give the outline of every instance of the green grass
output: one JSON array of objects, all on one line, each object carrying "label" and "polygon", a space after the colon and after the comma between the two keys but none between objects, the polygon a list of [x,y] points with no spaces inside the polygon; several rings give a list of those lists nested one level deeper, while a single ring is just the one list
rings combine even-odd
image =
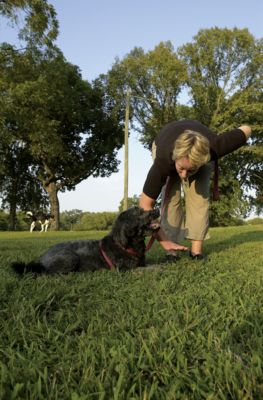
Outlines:
[{"label": "green grass", "polygon": [[65,276],[17,277],[10,270],[9,262],[20,259],[26,262],[35,258],[51,245],[60,241],[86,237],[90,238],[101,237],[104,233],[67,232],[40,234],[0,232],[0,263],[1,267],[0,300],[0,399],[18,399],[38,400],[45,399],[81,400],[88,399],[157,399],[263,399],[263,389],[263,226],[248,226],[210,229],[212,238],[205,246],[210,259],[206,263],[190,261],[185,254],[177,264],[163,265],[164,254],[156,243],[147,256],[148,264],[156,265],[156,269],[124,273],[105,271],[84,274],[78,273]]}]

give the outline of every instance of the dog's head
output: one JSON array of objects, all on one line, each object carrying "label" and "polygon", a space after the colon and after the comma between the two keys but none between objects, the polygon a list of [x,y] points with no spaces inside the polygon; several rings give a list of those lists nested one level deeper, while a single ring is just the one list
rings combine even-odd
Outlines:
[{"label": "dog's head", "polygon": [[157,209],[146,211],[139,207],[133,207],[125,211],[120,214],[115,222],[112,232],[114,239],[119,242],[122,246],[126,246],[130,244],[131,240],[143,240],[147,236],[149,236],[158,231],[160,227],[160,223],[158,219],[160,214]]}]

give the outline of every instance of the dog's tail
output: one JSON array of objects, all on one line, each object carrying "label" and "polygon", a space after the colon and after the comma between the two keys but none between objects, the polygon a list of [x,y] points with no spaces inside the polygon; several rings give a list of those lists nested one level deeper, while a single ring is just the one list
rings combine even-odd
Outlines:
[{"label": "dog's tail", "polygon": [[41,263],[37,262],[31,262],[27,264],[22,262],[15,262],[11,264],[11,267],[17,274],[22,275],[25,273],[30,273],[28,272],[40,274],[45,272],[45,268],[44,267]]}]

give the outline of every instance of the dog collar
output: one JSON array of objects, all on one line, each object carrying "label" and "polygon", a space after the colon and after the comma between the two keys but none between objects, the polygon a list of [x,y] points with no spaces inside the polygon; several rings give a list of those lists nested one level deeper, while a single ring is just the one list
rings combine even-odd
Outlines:
[{"label": "dog collar", "polygon": [[134,256],[138,257],[138,253],[132,248],[126,248],[124,247],[120,244],[116,242],[115,242],[122,250]]},{"label": "dog collar", "polygon": [[[103,249],[102,245],[102,241],[100,241],[99,244],[101,253],[104,259],[111,270],[114,269],[115,269],[115,267],[112,261]],[[118,243],[117,244],[121,249],[130,254],[136,257],[138,257],[138,253],[132,248],[125,248]]]}]

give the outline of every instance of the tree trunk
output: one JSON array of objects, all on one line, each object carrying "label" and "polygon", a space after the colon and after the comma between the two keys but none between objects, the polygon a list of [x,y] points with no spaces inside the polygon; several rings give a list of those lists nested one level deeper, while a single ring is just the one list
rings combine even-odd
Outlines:
[{"label": "tree trunk", "polygon": [[8,229],[11,231],[15,231],[17,227],[16,209],[17,207],[17,180],[18,179],[14,178],[12,180],[11,192],[9,198],[9,225]]},{"label": "tree trunk", "polygon": [[51,225],[51,229],[54,230],[58,231],[60,227],[60,217],[59,206],[58,193],[58,189],[55,183],[51,182],[48,186],[45,186],[45,188],[48,194],[49,198],[50,205],[51,209],[51,214],[54,215],[54,220]]},{"label": "tree trunk", "polygon": [[16,221],[17,223],[16,214],[16,201],[13,199],[11,199],[15,201],[10,201],[10,206],[9,221],[9,225],[8,230],[13,231],[17,230],[16,229]]}]

